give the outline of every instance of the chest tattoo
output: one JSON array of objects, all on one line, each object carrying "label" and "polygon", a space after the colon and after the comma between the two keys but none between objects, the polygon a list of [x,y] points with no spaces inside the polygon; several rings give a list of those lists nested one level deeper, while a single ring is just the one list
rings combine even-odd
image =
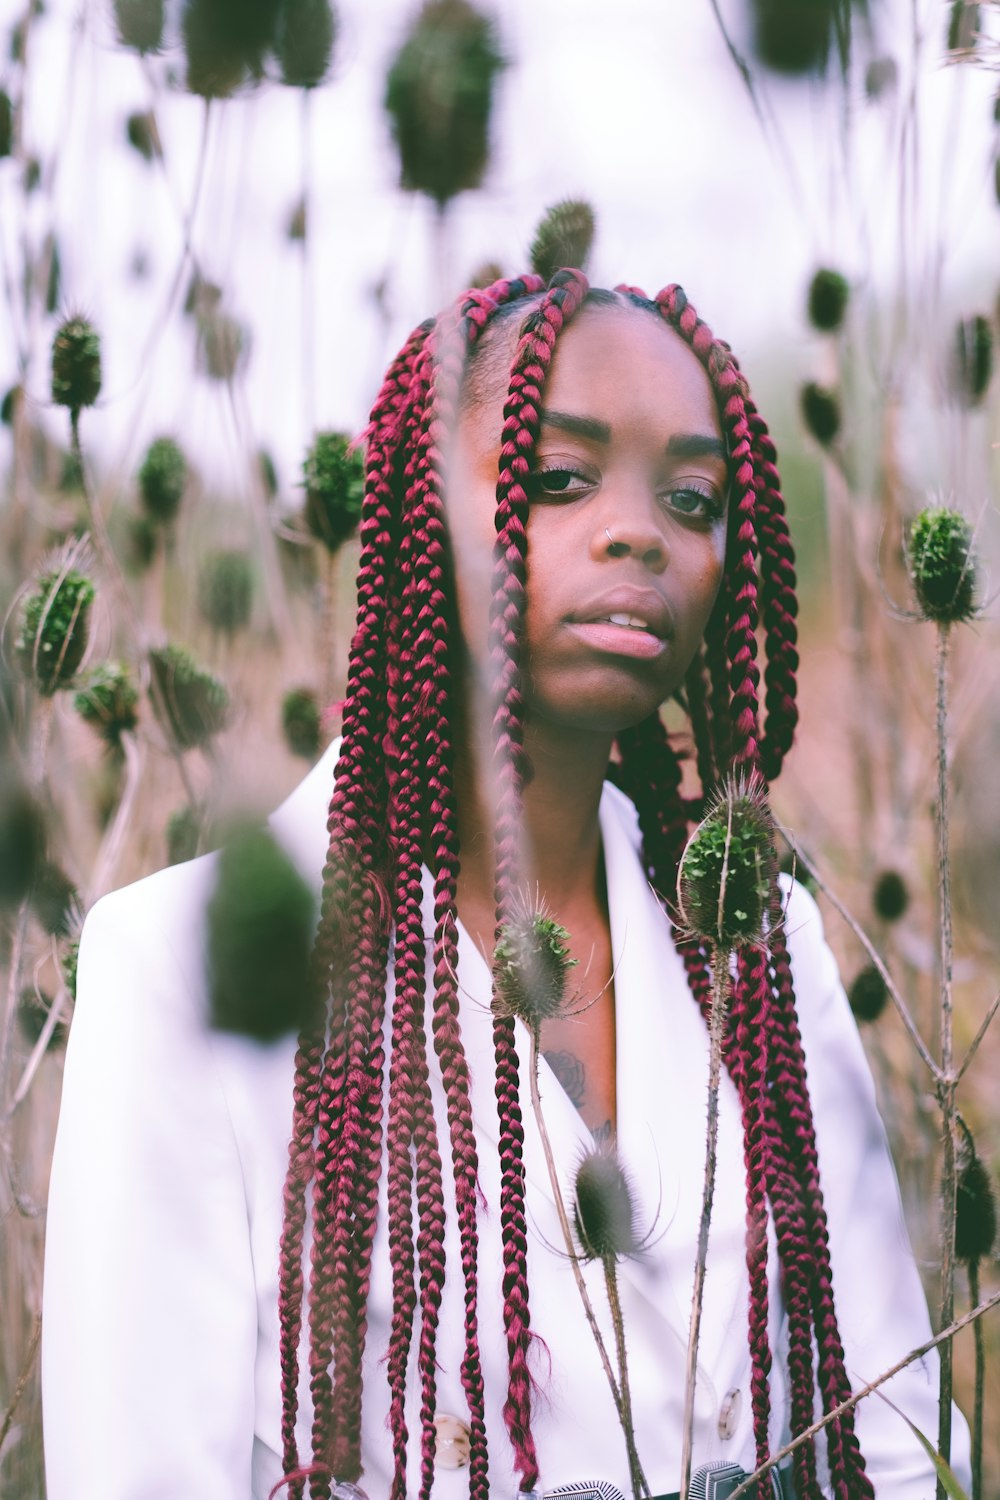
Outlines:
[{"label": "chest tattoo", "polygon": [[570,1100],[579,1111],[583,1106],[586,1094],[586,1070],[582,1062],[572,1052],[564,1050],[551,1050],[543,1052],[544,1057]]}]

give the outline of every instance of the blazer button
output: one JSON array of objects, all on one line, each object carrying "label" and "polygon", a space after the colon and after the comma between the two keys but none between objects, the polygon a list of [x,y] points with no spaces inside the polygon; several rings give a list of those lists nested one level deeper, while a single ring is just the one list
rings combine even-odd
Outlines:
[{"label": "blazer button", "polygon": [[735,1435],[739,1422],[742,1409],[742,1394],[738,1388],[728,1391],[720,1407],[718,1422],[718,1433],[721,1440],[729,1440]]},{"label": "blazer button", "polygon": [[461,1469],[468,1465],[470,1457],[471,1435],[469,1426],[459,1418],[449,1413],[440,1413],[435,1418],[435,1468],[450,1470]]}]

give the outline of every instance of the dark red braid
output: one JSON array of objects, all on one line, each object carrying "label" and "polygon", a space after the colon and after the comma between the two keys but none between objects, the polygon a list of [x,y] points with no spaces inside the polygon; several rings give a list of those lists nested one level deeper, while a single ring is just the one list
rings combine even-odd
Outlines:
[{"label": "dark red braid", "polygon": [[776,451],[765,424],[751,401],[747,405],[758,482],[757,499],[757,521],[762,553],[762,609],[765,632],[767,663],[765,673],[767,717],[761,747],[761,764],[767,778],[773,781],[792,742],[799,715],[796,700],[796,675],[798,667],[796,578],[794,560],[776,462]]}]

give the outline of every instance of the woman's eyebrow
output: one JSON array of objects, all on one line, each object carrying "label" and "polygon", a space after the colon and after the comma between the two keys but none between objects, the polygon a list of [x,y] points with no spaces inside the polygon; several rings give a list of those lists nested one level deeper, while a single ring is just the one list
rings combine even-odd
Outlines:
[{"label": "woman's eyebrow", "polygon": [[607,443],[611,442],[611,429],[609,425],[592,418],[577,416],[549,409],[542,409],[540,413],[541,423],[596,442]]},{"label": "woman's eyebrow", "polygon": [[670,438],[666,446],[668,456],[682,459],[689,458],[716,457],[728,462],[728,453],[724,442],[713,434],[695,434],[676,434]]}]

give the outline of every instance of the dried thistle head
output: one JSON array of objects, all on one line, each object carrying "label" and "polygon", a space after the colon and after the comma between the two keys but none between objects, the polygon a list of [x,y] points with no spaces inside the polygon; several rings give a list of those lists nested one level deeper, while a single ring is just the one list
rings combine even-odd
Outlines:
[{"label": "dried thistle head", "polygon": [[820,268],[815,273],[810,284],[808,296],[808,316],[813,327],[821,331],[835,331],[841,327],[849,298],[849,284],[841,273],[830,268]]},{"label": "dried thistle head", "polygon": [[543,905],[523,900],[518,902],[509,919],[502,927],[494,952],[493,974],[494,984],[493,1012],[500,1018],[518,1018],[537,1035],[543,1022],[560,1014],[565,1004],[567,972],[578,962],[569,956],[569,932],[553,919]]},{"label": "dried thistle head", "polygon": [[724,950],[762,942],[775,871],[773,825],[764,782],[755,774],[748,780],[741,778],[728,781],[686,845],[678,870],[678,902],[683,925],[692,936]]},{"label": "dried thistle head", "polygon": [[863,967],[857,974],[849,986],[848,997],[852,1011],[859,1022],[875,1022],[882,1014],[888,1001],[888,990],[883,975],[874,963]]},{"label": "dried thistle head", "polygon": [[75,415],[83,408],[95,404],[101,389],[102,375],[100,337],[91,322],[80,316],[73,316],[63,322],[54,336],[51,357],[51,391],[53,400],[59,405],[65,406]]},{"label": "dried thistle head", "polygon": [[108,661],[94,668],[86,677],[75,694],[73,701],[75,712],[98,733],[109,747],[120,748],[122,735],[134,731],[138,722],[138,691],[127,669],[121,662]]},{"label": "dried thistle head", "polygon": [[909,534],[908,565],[919,607],[924,618],[942,624],[954,624],[970,619],[976,611],[977,560],[971,526],[959,511],[951,507],[935,506],[921,511],[914,520]]},{"label": "dried thistle head", "polygon": [[87,547],[74,543],[50,558],[21,604],[17,636],[14,645],[15,658],[23,674],[43,696],[49,697],[72,681],[82,663],[89,640],[90,608],[95,596],[95,586],[85,571],[90,559]]},{"label": "dried thistle head", "polygon": [[989,1172],[976,1151],[972,1136],[963,1122],[963,1137],[959,1145],[955,1233],[955,1254],[957,1259],[971,1263],[991,1254],[996,1240],[997,1228],[997,1208],[993,1184]]},{"label": "dried thistle head", "polygon": [[282,81],[286,86],[313,89],[322,83],[329,69],[337,33],[337,18],[328,0],[287,0],[278,13],[275,42],[275,50],[280,67]]},{"label": "dried thistle head", "polygon": [[584,1155],[577,1169],[574,1187],[574,1226],[581,1256],[585,1260],[617,1260],[635,1255],[641,1248],[636,1225],[636,1208],[632,1186],[614,1147],[595,1147]]},{"label": "dried thistle head", "polygon": [[164,729],[171,734],[181,749],[189,749],[206,743],[227,725],[230,715],[230,696],[223,683],[210,673],[198,667],[187,651],[172,645],[152,650],[149,654],[150,665],[157,692],[152,695],[153,708]]},{"label": "dried thistle head", "polygon": [[803,386],[800,395],[800,407],[805,425],[814,438],[824,447],[829,446],[838,435],[841,425],[840,403],[836,393],[814,382],[810,382]]},{"label": "dried thistle head", "polygon": [[176,441],[169,437],[159,437],[150,444],[138,473],[138,485],[140,500],[149,519],[156,524],[166,525],[174,520],[183,499],[188,479],[188,466],[183,453]]},{"label": "dried thistle head", "polygon": [[872,903],[875,913],[884,921],[890,922],[898,920],[904,915],[909,904],[909,893],[903,876],[895,869],[885,869],[877,876],[872,893]]},{"label": "dried thistle head", "polygon": [[584,270],[591,250],[595,229],[595,216],[592,206],[585,200],[565,199],[548,208],[536,231],[529,253],[532,269],[548,281],[561,267],[572,267]]},{"label": "dried thistle head", "polygon": [[282,729],[286,743],[293,754],[312,760],[319,752],[321,744],[321,715],[316,694],[308,688],[295,688],[285,694],[282,704]]},{"label": "dried thistle head", "polygon": [[364,491],[365,459],[362,451],[355,447],[347,434],[323,430],[317,434],[303,464],[303,476],[306,493],[305,520],[310,532],[334,554],[354,532],[360,521]]},{"label": "dried thistle head", "polygon": [[140,53],[155,52],[162,46],[164,23],[164,0],[114,0],[115,15],[119,40],[121,44]]},{"label": "dried thistle head", "polygon": [[241,550],[230,549],[211,554],[205,559],[199,574],[197,596],[200,613],[206,622],[214,629],[231,636],[248,624],[251,616],[254,590],[254,575],[250,557]]}]

